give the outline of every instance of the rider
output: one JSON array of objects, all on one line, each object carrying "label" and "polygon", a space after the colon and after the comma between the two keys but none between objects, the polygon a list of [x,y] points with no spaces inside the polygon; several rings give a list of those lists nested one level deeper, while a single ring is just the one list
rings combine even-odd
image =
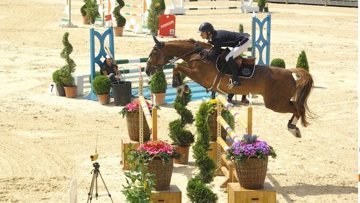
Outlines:
[{"label": "rider", "polygon": [[251,40],[249,39],[250,35],[246,33],[242,33],[234,32],[223,30],[215,30],[212,24],[208,23],[209,22],[205,22],[200,25],[199,30],[201,32],[200,36],[204,39],[207,39],[209,43],[213,45],[213,48],[209,52],[205,58],[211,60],[216,61],[217,57],[221,54],[221,47],[232,47],[232,50],[226,55],[226,60],[230,68],[233,75],[229,82],[231,85],[238,86],[241,84],[237,75],[238,71],[237,70],[237,66],[234,59],[247,49],[250,46]]}]

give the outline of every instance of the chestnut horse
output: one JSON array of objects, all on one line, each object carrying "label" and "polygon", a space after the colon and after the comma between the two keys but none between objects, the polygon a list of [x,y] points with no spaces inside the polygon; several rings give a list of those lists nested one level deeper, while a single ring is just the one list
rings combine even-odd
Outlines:
[{"label": "chestnut horse", "polygon": [[231,75],[223,74],[218,71],[214,63],[205,61],[199,55],[199,46],[206,49],[211,48],[211,45],[203,42],[197,42],[194,40],[177,40],[166,42],[160,42],[154,37],[155,45],[150,53],[146,68],[146,74],[151,75],[155,72],[162,69],[167,63],[173,63],[180,58],[187,63],[177,64],[173,70],[173,75],[175,79],[179,72],[183,73],[193,80],[211,91],[215,91],[223,94],[227,93],[238,94],[258,94],[263,96],[265,107],[280,113],[291,113],[293,114],[288,123],[288,129],[295,137],[301,137],[300,129],[295,125],[299,119],[305,128],[309,123],[307,119],[311,118],[311,113],[308,108],[307,104],[307,100],[313,86],[313,80],[311,76],[306,70],[299,68],[290,69],[276,68],[271,68],[268,66],[256,65],[254,75],[250,78],[241,79],[241,85],[232,88],[227,85]]}]

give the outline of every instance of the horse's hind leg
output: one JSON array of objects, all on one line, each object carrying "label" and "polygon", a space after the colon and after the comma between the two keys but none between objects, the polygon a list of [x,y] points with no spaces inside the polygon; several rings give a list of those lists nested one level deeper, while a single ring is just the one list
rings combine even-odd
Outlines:
[{"label": "horse's hind leg", "polygon": [[298,122],[299,117],[296,117],[294,113],[288,123],[288,131],[294,135],[296,137],[301,138],[301,133],[298,127],[296,127],[296,123]]},{"label": "horse's hind leg", "polygon": [[264,100],[265,104],[265,107],[274,110],[275,112],[284,113],[293,113],[293,114],[287,125],[289,132],[293,134],[294,136],[299,138],[301,137],[301,133],[300,130],[296,125],[300,117],[298,113],[295,105],[293,101],[283,102],[280,103],[279,101],[272,102],[268,100]]}]

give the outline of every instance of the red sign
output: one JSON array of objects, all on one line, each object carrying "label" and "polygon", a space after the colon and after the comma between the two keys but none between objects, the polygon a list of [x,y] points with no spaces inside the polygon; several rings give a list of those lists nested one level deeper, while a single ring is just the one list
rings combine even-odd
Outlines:
[{"label": "red sign", "polygon": [[110,13],[109,15],[105,15],[105,21],[111,21],[112,17]]},{"label": "red sign", "polygon": [[160,15],[159,20],[159,33],[160,37],[175,37],[175,15]]}]

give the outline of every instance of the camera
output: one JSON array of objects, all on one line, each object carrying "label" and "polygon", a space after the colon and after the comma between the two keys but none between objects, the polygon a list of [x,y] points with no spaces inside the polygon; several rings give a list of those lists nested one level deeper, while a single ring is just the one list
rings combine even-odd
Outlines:
[{"label": "camera", "polygon": [[96,161],[98,159],[99,155],[100,154],[96,153],[91,155],[90,156],[91,161]]}]

